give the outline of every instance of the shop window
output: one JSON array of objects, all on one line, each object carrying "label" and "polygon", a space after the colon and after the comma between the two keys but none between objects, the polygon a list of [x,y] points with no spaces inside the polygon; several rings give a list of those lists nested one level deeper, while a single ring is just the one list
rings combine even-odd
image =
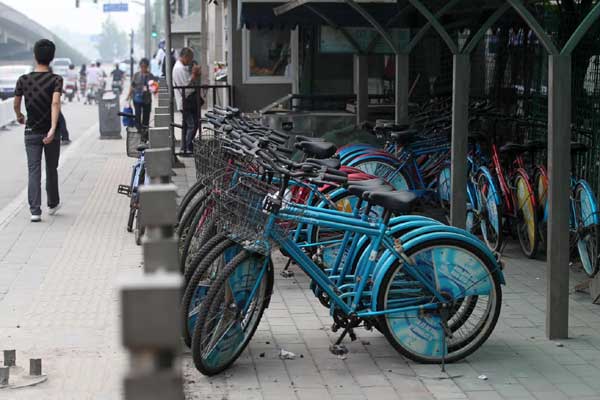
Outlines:
[{"label": "shop window", "polygon": [[293,83],[295,79],[295,68],[297,61],[296,43],[297,39],[296,32],[289,29],[282,30],[244,30],[243,34],[244,68],[244,83]]}]

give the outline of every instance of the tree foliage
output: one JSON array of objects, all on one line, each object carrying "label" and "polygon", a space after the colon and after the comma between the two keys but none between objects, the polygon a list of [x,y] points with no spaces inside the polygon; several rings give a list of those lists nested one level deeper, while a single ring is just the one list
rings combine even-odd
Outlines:
[{"label": "tree foliage", "polygon": [[116,23],[109,17],[102,23],[102,29],[97,46],[99,52],[102,59],[106,62],[111,62],[116,59],[126,57],[128,53],[128,41],[127,34],[119,29]]}]

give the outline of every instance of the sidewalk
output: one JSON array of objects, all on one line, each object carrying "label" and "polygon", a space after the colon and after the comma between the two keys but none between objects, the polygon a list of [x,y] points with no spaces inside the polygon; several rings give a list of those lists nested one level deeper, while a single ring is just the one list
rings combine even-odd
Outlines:
[{"label": "sidewalk", "polygon": [[[543,262],[523,260],[512,247],[504,257],[507,263],[502,315],[495,332],[485,345],[464,362],[448,366],[445,374],[436,366],[419,365],[405,360],[397,354],[379,333],[357,329],[357,342],[345,342],[351,352],[344,358],[333,356],[327,349],[337,335],[330,332],[331,318],[308,289],[308,279],[295,267],[295,278],[285,279],[278,275],[284,261],[278,252],[273,253],[277,267],[275,289],[270,306],[249,348],[231,369],[217,377],[207,378],[195,371],[189,352],[184,355],[182,364],[188,399],[378,399],[522,399],[600,399],[600,307],[591,304],[588,294],[571,295],[571,339],[559,343],[546,340],[544,335],[545,279]],[[133,161],[124,155],[124,141],[99,141],[96,134],[89,134],[73,144],[60,171],[63,207],[56,217],[45,216],[41,224],[30,224],[24,200],[12,212],[0,212],[0,262],[0,349],[17,349],[17,363],[27,366],[28,358],[41,358],[48,381],[36,387],[0,392],[0,399],[109,400],[121,398],[121,379],[127,365],[127,354],[120,345],[117,282],[121,273],[140,271],[141,251],[125,228],[129,200],[116,193],[117,184],[128,182]],[[188,167],[173,178],[182,194],[194,178],[193,159],[182,159]],[[278,357],[280,347],[298,355],[294,360],[281,361]],[[581,274],[572,274],[572,286],[581,278]]]}]

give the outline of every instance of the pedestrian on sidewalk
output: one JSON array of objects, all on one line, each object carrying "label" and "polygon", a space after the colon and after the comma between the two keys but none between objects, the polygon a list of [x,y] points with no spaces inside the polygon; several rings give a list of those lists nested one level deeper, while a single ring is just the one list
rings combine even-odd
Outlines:
[{"label": "pedestrian on sidewalk", "polygon": [[143,133],[147,131],[149,124],[152,105],[152,93],[148,82],[152,80],[158,80],[149,72],[149,60],[146,58],[142,58],[139,63],[140,70],[133,75],[127,99],[130,104],[133,99],[133,104],[135,111],[137,130]]},{"label": "pedestrian on sidewalk", "polygon": [[193,141],[199,126],[200,109],[204,103],[193,86],[200,84],[200,75],[201,71],[199,65],[194,65],[194,54],[192,49],[185,47],[180,52],[180,56],[173,69],[173,86],[181,88],[174,90],[177,110],[182,112],[182,125],[181,154],[184,156],[190,156],[193,151]]},{"label": "pedestrian on sidewalk", "polygon": [[[57,134],[57,130],[61,106],[61,96],[63,85],[62,77],[51,72],[49,66],[54,57],[56,48],[52,41],[45,39],[41,39],[34,44],[34,54],[36,65],[33,72],[23,75],[18,79],[15,90],[14,107],[17,121],[21,124],[25,124],[25,144],[28,168],[28,199],[32,222],[41,222],[41,159],[44,152],[46,171],[46,183],[47,203],[50,215],[54,215],[60,206],[57,170],[60,152],[60,138]],[[25,97],[25,105],[27,113],[27,119],[21,112],[22,97]]]}]

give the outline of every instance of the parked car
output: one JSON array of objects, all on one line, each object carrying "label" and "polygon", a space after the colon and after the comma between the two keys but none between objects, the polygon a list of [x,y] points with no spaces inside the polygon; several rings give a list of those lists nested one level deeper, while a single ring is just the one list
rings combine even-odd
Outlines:
[{"label": "parked car", "polygon": [[17,80],[21,75],[26,74],[32,71],[33,67],[30,65],[5,65],[0,67],[0,99],[4,99],[9,98],[14,96],[14,92]]},{"label": "parked car", "polygon": [[64,77],[66,75],[68,68],[72,63],[70,58],[55,58],[51,63],[51,67],[54,73],[56,74]]}]

